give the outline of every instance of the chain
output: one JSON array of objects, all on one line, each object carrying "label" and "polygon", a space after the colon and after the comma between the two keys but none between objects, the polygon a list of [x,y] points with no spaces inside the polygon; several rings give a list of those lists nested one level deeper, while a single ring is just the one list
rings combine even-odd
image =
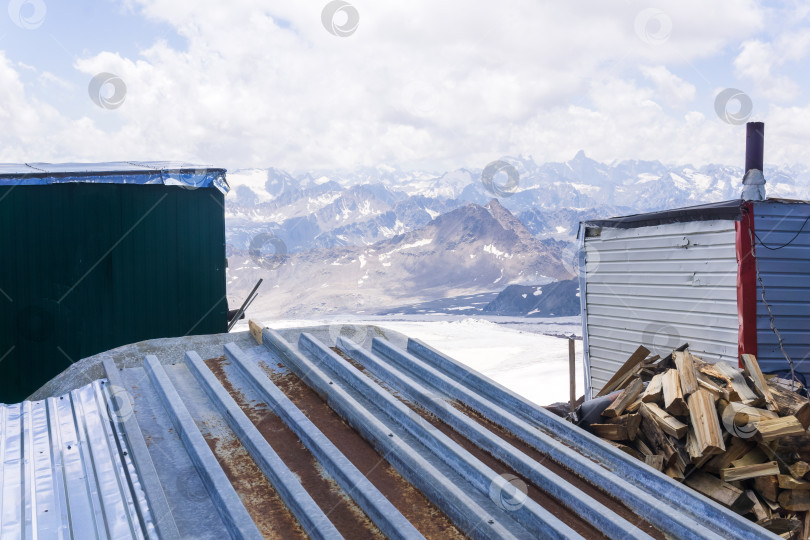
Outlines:
[{"label": "chain", "polygon": [[791,389],[795,388],[795,383],[798,382],[796,375],[793,361],[785,350],[781,334],[776,327],[773,313],[771,307],[767,301],[765,296],[766,292],[765,286],[760,273],[759,261],[754,252],[754,242],[752,230],[749,226],[748,230],[751,243],[751,254],[754,259],[757,278],[761,289],[761,297],[764,304],[767,309],[769,316],[771,329],[777,337],[780,350],[789,363],[792,380]]}]

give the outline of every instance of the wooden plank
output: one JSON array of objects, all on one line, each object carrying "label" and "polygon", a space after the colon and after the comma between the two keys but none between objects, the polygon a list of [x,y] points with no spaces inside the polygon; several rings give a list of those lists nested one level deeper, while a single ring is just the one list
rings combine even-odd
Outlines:
[{"label": "wooden plank", "polygon": [[648,416],[659,425],[662,431],[678,439],[684,437],[688,430],[688,426],[671,415],[654,403],[643,403],[640,409],[640,414]]},{"label": "wooden plank", "polygon": [[810,482],[803,480],[799,480],[789,475],[781,475],[777,475],[778,484],[780,489],[801,490],[810,490]]},{"label": "wooden plank", "polygon": [[751,354],[743,354],[741,357],[745,368],[745,372],[752,380],[756,388],[760,394],[765,400],[767,408],[770,410],[777,410],[777,406],[759,366],[755,356]]},{"label": "wooden plank", "polygon": [[627,427],[619,424],[590,424],[589,429],[598,437],[612,441],[624,441],[629,439]]},{"label": "wooden plank", "polygon": [[611,393],[622,381],[626,380],[628,374],[640,369],[643,361],[649,355],[650,351],[646,347],[639,346],[636,350],[624,364],[613,376],[597,394],[596,398]]},{"label": "wooden plank", "polygon": [[663,374],[660,373],[653,376],[641,397],[642,402],[659,402],[662,398],[662,380]]},{"label": "wooden plank", "polygon": [[696,471],[687,478],[684,483],[691,488],[724,506],[743,515],[752,509],[754,505],[753,501],[746,495],[744,491],[733,486],[712,475],[700,471]]},{"label": "wooden plank", "polygon": [[610,418],[620,416],[628,405],[635,400],[641,391],[643,384],[641,380],[636,377],[613,401],[602,413],[602,416]]},{"label": "wooden plank", "polygon": [[724,481],[731,482],[739,480],[744,480],[761,476],[778,475],[780,471],[777,462],[773,461],[762,464],[751,465],[743,467],[726,468],[721,470],[721,477]]},{"label": "wooden plank", "polygon": [[781,418],[765,419],[761,420],[757,426],[757,436],[760,441],[767,442],[784,437],[800,435],[806,431],[799,421],[793,416],[786,416]]},{"label": "wooden plank", "polygon": [[740,458],[749,452],[755,445],[752,441],[733,437],[728,445],[725,453],[713,457],[705,466],[707,471],[718,473],[722,469],[730,467],[732,462]]},{"label": "wooden plank", "polygon": [[777,502],[779,491],[777,475],[772,475],[770,476],[763,476],[755,478],[754,483],[754,488],[764,499]]},{"label": "wooden plank", "polygon": [[778,501],[781,507],[787,510],[795,512],[800,511],[810,511],[810,491],[800,490],[788,490],[781,493],[778,498]]},{"label": "wooden plank", "polygon": [[574,412],[576,408],[576,403],[577,399],[576,392],[576,367],[575,341],[573,338],[569,338],[568,342],[569,358],[569,390],[570,412]]},{"label": "wooden plank", "polygon": [[688,414],[689,410],[684,400],[679,379],[679,375],[677,369],[669,369],[663,374],[662,381],[662,385],[664,401],[664,409],[676,416],[684,416]]},{"label": "wooden plank", "polygon": [[663,455],[659,454],[649,455],[645,456],[645,463],[651,467],[659,471],[662,471],[664,467],[664,461],[665,459]]},{"label": "wooden plank", "polygon": [[707,390],[697,389],[688,398],[688,404],[691,427],[695,436],[695,443],[700,456],[720,454],[726,451],[719,420],[712,395]]},{"label": "wooden plank", "polygon": [[731,390],[731,399],[734,401],[740,401],[746,404],[755,406],[763,400],[752,390],[748,386],[741,372],[724,361],[721,361],[714,364],[708,364],[701,366],[700,371],[706,374],[726,381]]},{"label": "wooden plank", "polygon": [[258,344],[262,344],[263,340],[262,333],[263,327],[258,323],[251,319],[249,322],[249,329],[251,334],[255,340]]},{"label": "wooden plank", "polygon": [[692,357],[687,348],[686,350],[673,352],[672,356],[678,372],[683,396],[686,397],[698,390],[698,381]]},{"label": "wooden plank", "polygon": [[810,425],[810,401],[806,398],[794,392],[788,391],[769,382],[768,385],[777,408],[780,415],[785,416],[793,415],[797,418],[806,430]]}]

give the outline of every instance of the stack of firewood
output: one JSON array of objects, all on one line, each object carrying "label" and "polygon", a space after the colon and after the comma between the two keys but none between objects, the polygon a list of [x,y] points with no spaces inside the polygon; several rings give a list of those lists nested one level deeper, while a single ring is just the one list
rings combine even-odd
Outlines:
[{"label": "stack of firewood", "polygon": [[650,357],[647,349],[640,347],[598,394],[612,397],[598,420],[587,427],[591,432],[658,470],[786,538],[807,538],[810,533],[810,420],[810,403],[798,381],[763,375],[754,355],[743,355],[743,370],[724,362],[711,364],[701,360],[684,346],[664,358]]}]

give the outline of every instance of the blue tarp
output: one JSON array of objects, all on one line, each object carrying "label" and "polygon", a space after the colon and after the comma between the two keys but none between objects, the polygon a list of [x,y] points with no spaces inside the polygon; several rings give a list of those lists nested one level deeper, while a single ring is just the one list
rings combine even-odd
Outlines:
[{"label": "blue tarp", "polygon": [[17,185],[43,185],[59,183],[104,183],[127,184],[159,184],[179,186],[192,189],[214,187],[226,194],[230,189],[226,179],[226,169],[176,162],[108,162],[106,163],[75,163],[53,164],[46,163],[0,164],[0,186]]}]

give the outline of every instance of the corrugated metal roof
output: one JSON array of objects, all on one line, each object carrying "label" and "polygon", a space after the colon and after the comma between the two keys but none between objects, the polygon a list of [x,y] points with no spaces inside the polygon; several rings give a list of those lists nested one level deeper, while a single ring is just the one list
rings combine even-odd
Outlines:
[{"label": "corrugated metal roof", "polygon": [[599,220],[589,220],[585,222],[586,226],[624,229],[659,225],[670,223],[697,221],[728,220],[739,220],[741,215],[741,208],[742,200],[733,200],[659,211],[610,218]]},{"label": "corrugated metal roof", "polygon": [[126,403],[126,396],[103,381],[97,381],[63,396],[13,405],[0,405],[0,538],[144,538],[154,534],[155,524],[133,464],[126,438],[110,417],[123,411],[117,404]]},{"label": "corrugated metal roof", "polygon": [[44,163],[0,164],[0,185],[42,185],[60,183],[107,183],[130,184],[162,184],[196,188],[215,187],[226,193],[230,189],[225,178],[227,170],[221,168],[180,162],[158,161],[143,162],[71,163],[56,164]]},{"label": "corrugated metal roof", "polygon": [[[78,519],[73,506],[61,507],[51,526],[79,534],[79,527],[100,523],[98,537],[108,536],[113,523],[117,537],[210,538],[462,538],[762,538],[767,532],[415,339],[401,347],[377,336],[364,348],[341,336],[336,342],[305,332],[280,334],[264,328],[262,345],[247,347],[225,344],[221,355],[205,359],[190,350],[182,360],[148,355],[142,366],[119,368],[105,359],[106,379],[71,393],[69,398],[48,400],[50,408],[70,398],[67,420],[52,424],[36,421],[36,402],[1,409],[19,411],[17,423],[3,429],[0,445],[31,454],[28,463],[22,455],[10,463],[4,454],[0,527],[5,537],[30,536],[25,516],[34,511],[24,501],[37,497],[38,486],[50,483],[59,496],[71,489],[88,489],[87,501],[98,511]],[[69,485],[47,480],[65,475],[55,459],[31,469],[32,452],[18,440],[27,428],[33,441],[50,435],[76,441],[77,479]],[[95,442],[71,437],[71,422],[80,433],[95,433]],[[64,452],[64,439],[50,450],[49,456]]]}]

